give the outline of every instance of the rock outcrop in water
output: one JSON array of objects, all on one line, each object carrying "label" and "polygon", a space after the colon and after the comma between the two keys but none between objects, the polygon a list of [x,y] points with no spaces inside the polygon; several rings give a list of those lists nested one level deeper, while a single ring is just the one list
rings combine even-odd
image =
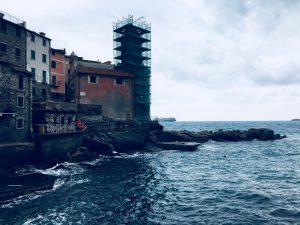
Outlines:
[{"label": "rock outcrop in water", "polygon": [[279,134],[275,134],[273,130],[265,128],[252,128],[248,130],[232,130],[204,131],[194,132],[185,130],[179,131],[172,131],[164,130],[163,126],[156,121],[152,121],[144,123],[133,121],[115,121],[107,118],[101,121],[86,121],[88,128],[86,132],[83,145],[89,150],[93,151],[99,154],[112,155],[120,152],[126,152],[148,150],[152,147],[156,147],[156,149],[175,150],[191,151],[196,149],[200,144],[210,140],[218,142],[227,142],[250,141],[256,140],[261,141],[278,140],[286,137]]},{"label": "rock outcrop in water", "polygon": [[219,130],[214,132],[212,131],[207,131],[193,132],[184,130],[182,131],[166,131],[156,132],[155,135],[158,141],[162,142],[179,141],[189,142],[191,141],[195,142],[202,143],[206,142],[210,140],[218,142],[230,142],[247,141],[251,141],[255,140],[262,141],[276,140],[286,138],[286,136],[282,136],[279,134],[275,134],[273,130],[265,128],[261,128],[257,129],[256,128],[252,128],[248,130]]}]

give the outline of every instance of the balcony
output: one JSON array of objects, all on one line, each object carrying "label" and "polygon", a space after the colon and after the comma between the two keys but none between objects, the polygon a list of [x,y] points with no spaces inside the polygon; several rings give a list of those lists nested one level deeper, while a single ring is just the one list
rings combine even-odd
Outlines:
[{"label": "balcony", "polygon": [[51,82],[51,86],[54,87],[60,87],[61,85],[61,81],[53,80]]}]

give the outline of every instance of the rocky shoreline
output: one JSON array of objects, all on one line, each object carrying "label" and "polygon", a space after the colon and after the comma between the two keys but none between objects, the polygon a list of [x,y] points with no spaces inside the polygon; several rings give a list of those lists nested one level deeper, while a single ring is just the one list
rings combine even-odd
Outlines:
[{"label": "rocky shoreline", "polygon": [[[164,127],[156,121],[146,122],[148,123],[128,122],[121,123],[118,121],[102,121],[98,123],[94,121],[88,121],[88,128],[84,135],[83,146],[84,151],[88,150],[100,154],[104,154],[113,155],[117,153],[126,153],[134,151],[149,151],[149,145],[153,147],[157,150],[178,150],[189,151],[197,149],[197,147],[203,143],[210,141],[223,142],[228,142],[251,141],[255,140],[262,141],[267,141],[278,140],[287,137],[284,135],[276,134],[273,130],[265,128],[253,128],[246,130],[228,130],[206,131],[193,132],[185,130],[179,131],[174,131],[164,130]],[[113,129],[107,129],[107,123],[113,123],[108,127],[113,127]]]},{"label": "rocky shoreline", "polygon": [[[273,130],[262,128],[252,128],[248,130],[226,130],[193,132],[185,130],[179,131],[174,131],[164,130],[164,127],[156,121],[142,123],[134,121],[117,121],[107,118],[101,121],[87,120],[84,123],[88,126],[83,135],[82,147],[71,153],[66,156],[69,161],[75,163],[85,161],[90,161],[95,159],[101,155],[116,155],[121,153],[142,152],[151,152],[165,150],[170,150],[193,151],[197,149],[199,145],[208,141],[225,142],[251,141],[255,140],[262,141],[269,141],[278,140],[287,137],[279,134],[275,134]],[[36,173],[17,175],[14,169],[0,169],[0,201],[3,201],[40,190],[45,190],[52,189],[56,179],[52,176]],[[53,166],[53,162],[47,166]]]}]

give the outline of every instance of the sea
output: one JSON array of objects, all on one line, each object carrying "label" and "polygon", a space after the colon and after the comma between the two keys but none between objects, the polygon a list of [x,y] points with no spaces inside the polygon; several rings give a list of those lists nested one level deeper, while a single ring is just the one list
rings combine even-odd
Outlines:
[{"label": "sea", "polygon": [[19,197],[8,202],[0,203],[0,224],[6,225],[15,224],[39,224],[43,225],[62,224],[126,224],[130,225],[145,224],[176,224],[180,225],[203,224],[221,224],[225,225],[260,224],[300,224],[300,122],[276,121],[261,122],[163,122],[165,129],[176,130],[184,129],[194,131],[222,129],[226,130],[237,129],[243,130],[251,128],[269,128],[283,135],[287,135],[286,139],[273,141],[231,142],[216,142],[210,141],[199,146],[197,150],[192,152],[176,151],[171,150],[148,153],[140,153],[124,154],[116,156],[100,156],[96,161],[80,163],[63,163],[47,169],[28,167],[18,168],[18,174],[35,171],[56,176],[56,181],[53,190],[44,191]]}]

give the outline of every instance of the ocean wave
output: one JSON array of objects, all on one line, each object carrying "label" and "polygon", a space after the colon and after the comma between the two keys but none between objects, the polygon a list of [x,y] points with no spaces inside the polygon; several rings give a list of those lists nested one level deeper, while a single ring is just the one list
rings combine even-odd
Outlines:
[{"label": "ocean wave", "polygon": [[274,217],[280,217],[296,219],[299,221],[298,219],[300,219],[300,212],[299,210],[295,210],[283,208],[280,208],[276,209],[270,212],[270,215]]},{"label": "ocean wave", "polygon": [[44,169],[39,169],[35,168],[34,167],[33,172],[37,172],[48,175],[52,175],[58,177],[63,176],[67,176],[84,173],[85,169],[79,164],[75,163],[64,162],[64,163],[57,164],[54,166],[50,168]]},{"label": "ocean wave", "polygon": [[25,221],[23,224],[24,225],[41,224],[46,224],[61,225],[66,224],[67,219],[68,217],[67,213],[59,213],[53,212],[46,216],[47,215],[42,215],[38,214],[38,215]]}]

